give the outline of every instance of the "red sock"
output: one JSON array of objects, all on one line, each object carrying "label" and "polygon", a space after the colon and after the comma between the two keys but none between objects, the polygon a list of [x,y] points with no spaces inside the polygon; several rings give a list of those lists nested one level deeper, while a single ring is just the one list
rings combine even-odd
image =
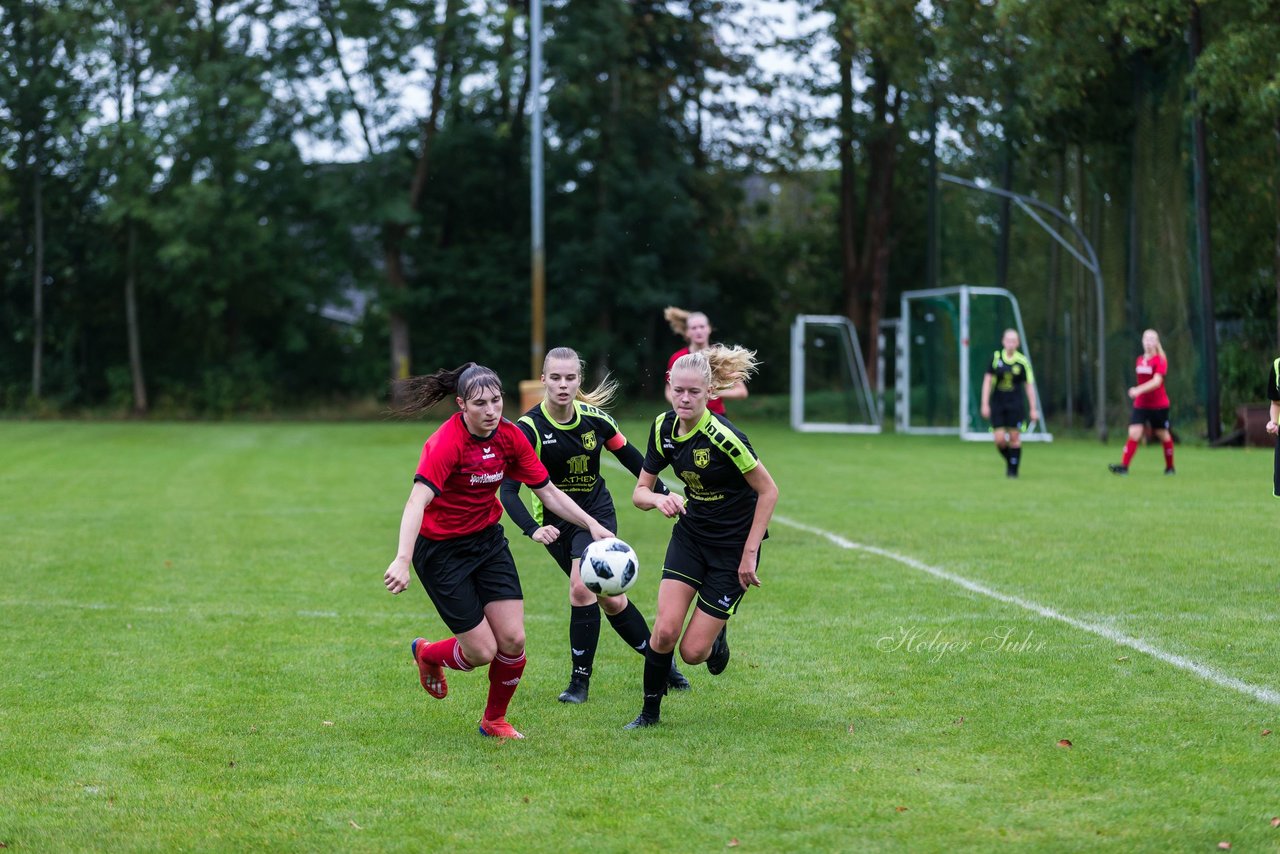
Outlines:
[{"label": "red sock", "polygon": [[1132,439],[1128,439],[1125,445],[1122,460],[1122,464],[1127,468],[1136,452],[1138,445],[1136,441]]},{"label": "red sock", "polygon": [[1167,469],[1172,469],[1174,466],[1173,458],[1174,450],[1174,446],[1171,439],[1168,439],[1163,442],[1163,446],[1166,466]]},{"label": "red sock", "polygon": [[469,671],[474,668],[465,658],[456,637],[450,637],[443,640],[419,646],[418,656],[429,663],[443,666],[447,668],[462,671]]},{"label": "red sock", "polygon": [[526,664],[526,658],[523,651],[516,657],[506,656],[499,652],[489,666],[490,687],[483,719],[492,721],[505,716],[509,702],[515,692]]}]

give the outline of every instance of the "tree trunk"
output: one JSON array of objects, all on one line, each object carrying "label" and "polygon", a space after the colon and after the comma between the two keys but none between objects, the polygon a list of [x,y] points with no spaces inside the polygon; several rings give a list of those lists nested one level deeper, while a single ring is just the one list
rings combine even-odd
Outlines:
[{"label": "tree trunk", "polygon": [[[1195,109],[1192,119],[1193,168],[1197,253],[1202,321],[1201,355],[1205,379],[1206,397],[1207,437],[1212,444],[1220,438],[1222,432],[1218,368],[1211,239],[1209,161],[1207,154],[1207,135],[1203,111],[1193,89],[1191,96]],[[1190,17],[1188,39],[1192,71],[1196,69],[1202,49],[1202,27],[1200,6],[1193,2],[1190,7]]]},{"label": "tree trunk", "polygon": [[840,172],[839,207],[839,232],[842,292],[844,313],[859,330],[865,328],[864,322],[863,295],[860,291],[857,275],[857,249],[854,235],[856,202],[854,186],[853,133],[854,106],[853,75],[854,55],[851,26],[846,22],[838,22],[837,35],[840,95],[838,156]]},{"label": "tree trunk", "polygon": [[[408,292],[408,283],[404,268],[403,243],[409,227],[406,223],[386,222],[383,226],[384,260],[388,284],[393,294],[393,304],[389,312],[390,361],[393,401],[401,403],[402,381],[411,375],[410,323],[402,305]],[[436,49],[436,73],[431,88],[429,114],[422,124],[419,150],[409,191],[409,207],[415,213],[420,211],[430,173],[430,156],[433,141],[437,133],[444,97],[445,83],[452,70],[451,43],[450,35],[457,12],[458,0],[450,0],[445,5],[445,15]]]},{"label": "tree trunk", "polygon": [[870,89],[875,120],[868,148],[868,180],[863,242],[857,272],[858,290],[867,296],[868,305],[865,328],[859,330],[869,382],[874,386],[877,382],[879,341],[878,328],[887,291],[891,241],[893,187],[896,159],[899,97],[890,98],[891,85],[885,78],[888,72],[883,63],[873,62],[871,67],[879,74]]},{"label": "tree trunk", "polygon": [[32,281],[33,287],[33,324],[32,396],[38,400],[42,395],[44,331],[44,312],[43,291],[44,269],[44,214],[43,210],[42,163],[39,154],[40,140],[37,138],[33,188],[34,252]]},{"label": "tree trunk", "polygon": [[149,409],[140,346],[140,333],[137,314],[136,287],[136,245],[137,225],[131,217],[127,225],[127,239],[125,293],[125,303],[128,347],[133,396],[133,410],[135,414],[144,415]]}]

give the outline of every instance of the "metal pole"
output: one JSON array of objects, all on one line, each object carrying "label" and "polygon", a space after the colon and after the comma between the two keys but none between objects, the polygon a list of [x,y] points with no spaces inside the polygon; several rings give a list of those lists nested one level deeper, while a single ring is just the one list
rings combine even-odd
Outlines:
[{"label": "metal pole", "polygon": [[542,91],[542,47],[543,33],[542,0],[530,0],[530,34],[531,50],[530,87],[532,95],[532,122],[530,146],[531,180],[531,308],[532,315],[531,366],[529,377],[540,377],[545,349],[545,270],[543,130]]},{"label": "metal pole", "polygon": [[[1081,258],[1079,254],[1072,252],[1087,270],[1093,273],[1096,291],[1098,356],[1096,361],[1097,373],[1097,400],[1095,408],[1095,429],[1100,440],[1105,442],[1107,435],[1105,412],[1105,366],[1106,362],[1104,284],[1099,261],[1092,245],[1073,221],[1062,211],[1032,197],[993,187],[981,185],[943,172],[938,177],[944,181],[1013,200],[1035,207],[1052,215],[1066,224],[1084,250],[1086,257]],[[1070,249],[1065,240],[1044,221],[1033,215],[1034,219],[1052,236]]]}]

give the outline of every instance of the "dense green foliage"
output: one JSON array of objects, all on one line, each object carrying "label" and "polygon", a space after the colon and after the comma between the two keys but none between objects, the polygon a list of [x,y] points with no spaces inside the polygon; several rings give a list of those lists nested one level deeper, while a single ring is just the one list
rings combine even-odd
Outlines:
[{"label": "dense green foliage", "polygon": [[[758,390],[785,388],[787,325],[797,312],[847,312],[864,328],[897,313],[897,293],[934,284],[1005,284],[1021,297],[1048,412],[1084,420],[1096,402],[1093,288],[1076,263],[1020,211],[952,186],[938,194],[937,248],[930,241],[931,150],[939,169],[1033,194],[1067,211],[1097,248],[1104,269],[1109,416],[1119,417],[1138,333],[1151,324],[1166,334],[1175,406],[1187,420],[1203,405],[1202,328],[1219,329],[1224,409],[1261,397],[1262,366],[1276,343],[1280,231],[1280,85],[1275,0],[1204,0],[1205,52],[1194,66],[1186,50],[1189,4],[1124,0],[1004,0],[908,4],[878,0],[796,0],[775,20],[736,0],[546,2],[548,342],[570,343],[633,390],[655,391],[666,355],[679,344],[659,318],[664,304],[706,309],[723,339],[759,347],[765,360]],[[481,359],[513,381],[529,373],[529,110],[527,3],[498,0],[273,0],[258,2],[0,0],[0,408],[37,410],[78,408],[217,414],[385,394],[387,377]],[[1208,119],[1215,283],[1213,318],[1200,309],[1190,186],[1190,117],[1197,108]]]},{"label": "dense green foliage", "polygon": [[[992,448],[943,438],[816,436],[753,420],[743,423],[781,489],[781,504],[762,552],[762,587],[747,596],[729,631],[734,658],[720,677],[690,666],[691,694],[667,697],[661,727],[633,734],[621,730],[640,704],[640,660],[604,626],[588,705],[556,703],[568,675],[566,579],[537,544],[511,537],[525,592],[529,664],[509,715],[528,738],[505,745],[476,735],[486,673],[450,673],[450,697],[435,702],[420,689],[408,641],[444,631],[419,584],[393,598],[380,585],[427,423],[328,425],[0,423],[0,644],[0,842],[10,851],[720,851],[986,851],[1005,846],[1049,850],[1274,850],[1279,800],[1280,708],[1109,639],[973,591],[881,554],[840,548],[797,523],[891,552],[1152,645],[1277,692],[1274,548],[1262,532],[1274,524],[1270,452],[1179,449],[1177,478],[1162,477],[1159,447],[1141,450],[1127,479],[1105,472],[1119,447],[1063,441],[1026,450],[1022,480],[1008,481]],[[632,597],[651,619],[670,521],[628,508],[629,475],[608,469],[623,535],[638,549],[642,570]],[[67,501],[84,482],[93,483],[93,501]]]}]

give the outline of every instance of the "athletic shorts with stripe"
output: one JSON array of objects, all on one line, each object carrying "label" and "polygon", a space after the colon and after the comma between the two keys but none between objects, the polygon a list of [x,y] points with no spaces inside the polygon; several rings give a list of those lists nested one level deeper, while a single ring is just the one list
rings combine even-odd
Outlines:
[{"label": "athletic shorts with stripe", "polygon": [[415,544],[413,564],[419,578],[445,624],[455,635],[474,629],[484,618],[484,606],[491,602],[503,600],[521,600],[523,596],[516,568],[502,526],[495,523],[474,534],[445,540],[430,540],[420,535]]},{"label": "athletic shorts with stripe", "polygon": [[1027,420],[1027,414],[1025,396],[1010,401],[990,400],[990,407],[991,415],[990,422],[993,430],[1008,429],[1021,431]]},{"label": "athletic shorts with stripe", "polygon": [[[734,614],[745,592],[740,585],[738,573],[744,545],[710,545],[701,543],[686,535],[680,527],[675,527],[665,556],[662,578],[683,582],[698,591],[697,607],[712,616],[726,620]],[[756,559],[759,566],[760,554]]]}]

